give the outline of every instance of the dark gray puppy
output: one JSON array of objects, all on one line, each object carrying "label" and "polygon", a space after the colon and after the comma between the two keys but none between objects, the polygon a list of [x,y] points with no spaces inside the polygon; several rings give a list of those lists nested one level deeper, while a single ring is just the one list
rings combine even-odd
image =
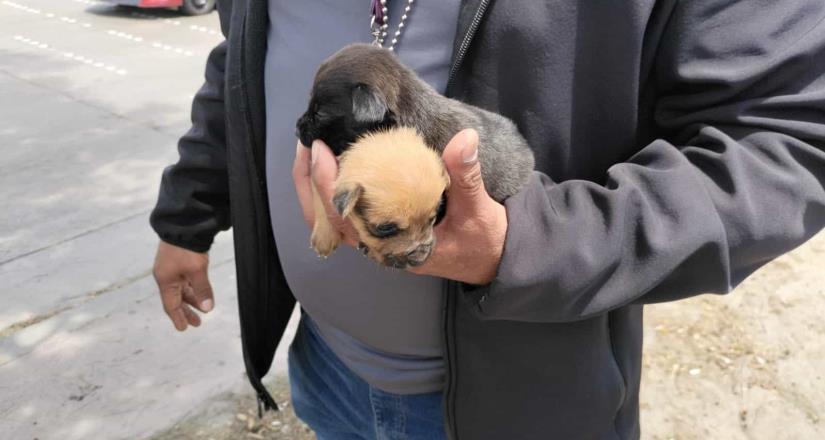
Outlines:
[{"label": "dark gray puppy", "polygon": [[527,143],[510,120],[500,115],[442,96],[399,61],[393,53],[383,48],[366,44],[355,44],[343,48],[323,62],[316,73],[308,109],[297,122],[297,134],[303,145],[310,146],[313,140],[322,139],[337,156],[361,135],[368,131],[384,129],[399,125],[415,128],[424,138],[428,146],[441,152],[453,136],[463,129],[474,128],[479,134],[479,156],[485,188],[494,200],[501,202],[518,191],[526,182],[534,166],[534,156]]}]

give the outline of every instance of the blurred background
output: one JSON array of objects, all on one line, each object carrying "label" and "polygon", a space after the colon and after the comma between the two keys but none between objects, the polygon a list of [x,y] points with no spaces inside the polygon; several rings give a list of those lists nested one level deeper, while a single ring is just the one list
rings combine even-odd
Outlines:
[{"label": "blurred background", "polygon": [[[258,420],[254,396],[244,376],[237,318],[231,236],[221,233],[211,252],[210,277],[216,292],[216,309],[206,317],[201,328],[178,334],[163,313],[151,273],[157,238],[148,226],[162,168],[176,160],[176,139],[188,129],[190,101],[202,81],[207,52],[222,39],[212,0],[150,0],[184,4],[184,8],[147,9],[87,0],[0,0],[0,199],[4,203],[0,216],[0,439],[253,438],[304,439],[312,435],[286,411]],[[806,245],[759,271],[734,293],[724,297],[701,296],[688,301],[648,307],[645,328],[645,367],[641,400],[643,439],[825,439],[825,239],[822,233]],[[279,402],[288,403],[284,351],[280,348],[269,381]]]}]

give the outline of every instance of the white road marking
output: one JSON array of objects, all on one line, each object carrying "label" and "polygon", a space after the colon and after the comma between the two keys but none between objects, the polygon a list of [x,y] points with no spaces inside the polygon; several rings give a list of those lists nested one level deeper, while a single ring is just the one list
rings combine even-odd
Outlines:
[{"label": "white road marking", "polygon": [[92,59],[73,52],[66,51],[62,51],[44,42],[34,40],[24,36],[18,35],[13,36],[14,40],[40,50],[55,52],[61,54],[64,58],[71,59],[98,69],[108,71],[120,75],[127,75],[127,70]]},{"label": "white road marking", "polygon": [[152,48],[157,48],[166,51],[172,51],[178,54],[186,56],[193,56],[194,52],[193,51],[175,47],[158,42],[148,42],[142,37],[131,34],[110,29],[106,34],[119,38],[138,43],[144,43],[151,44]]},{"label": "white road marking", "polygon": [[[59,18],[60,21],[70,24],[77,24],[83,27],[88,28],[92,27],[92,24],[87,22],[80,22],[76,19],[64,16],[59,16],[53,13],[47,12],[8,0],[1,0],[0,4],[7,6],[26,12],[39,15],[42,14],[48,18]],[[144,19],[157,20],[169,25],[176,26],[180,26],[184,23],[179,20],[164,18],[142,12],[132,11],[130,15]],[[187,29],[197,32],[217,36],[222,36],[221,31],[198,25],[190,25]],[[89,0],[74,0],[75,2],[92,5],[93,4],[106,3],[104,2]]]},{"label": "white road marking", "polygon": [[87,22],[83,22],[71,17],[64,16],[60,16],[54,13],[32,8],[22,4],[7,0],[1,0],[0,4],[25,12],[36,15],[40,15],[50,19],[56,19],[67,24],[78,25],[85,28],[91,28],[92,24]]},{"label": "white road marking", "polygon": [[[144,19],[160,21],[166,24],[174,26],[179,26],[184,23],[179,20],[169,19],[156,16],[141,12],[133,11],[130,15]],[[221,36],[222,32],[219,30],[211,29],[203,26],[193,25],[189,25],[188,29],[196,32],[209,34],[210,35]]]},{"label": "white road marking", "polygon": [[0,4],[7,6],[30,13],[35,14],[41,14],[40,10],[33,8],[20,4],[14,2],[3,0]]},{"label": "white road marking", "polygon": [[[81,22],[74,18],[63,16],[59,16],[56,14],[39,10],[8,0],[1,0],[0,4],[7,6],[26,12],[43,16],[50,19],[56,19],[64,23],[72,25],[78,25],[87,28],[91,28],[93,24],[85,22]],[[170,51],[180,55],[190,57],[194,55],[193,51],[168,45],[161,43],[152,44],[153,47],[158,47],[162,50],[166,51]],[[114,30],[108,30],[107,34],[120,38],[138,43],[142,43],[146,40],[142,37]],[[164,19],[166,21],[174,22],[179,25],[180,21]],[[137,13],[133,13],[155,18],[146,14]],[[98,3],[89,1],[89,3]]]},{"label": "white road marking", "polygon": [[191,25],[189,27],[190,30],[199,31],[197,32],[207,33],[211,35],[222,35],[220,31],[213,30],[203,26]]}]

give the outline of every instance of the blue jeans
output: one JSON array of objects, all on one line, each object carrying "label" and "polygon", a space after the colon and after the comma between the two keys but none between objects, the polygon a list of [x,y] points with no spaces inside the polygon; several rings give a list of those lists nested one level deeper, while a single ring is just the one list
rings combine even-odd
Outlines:
[{"label": "blue jeans", "polygon": [[442,411],[442,393],[403,395],[388,393],[372,387],[346,367],[327,346],[314,328],[314,324],[304,314],[289,351],[289,373],[292,401],[296,415],[314,430],[318,440],[433,440],[446,439]]}]

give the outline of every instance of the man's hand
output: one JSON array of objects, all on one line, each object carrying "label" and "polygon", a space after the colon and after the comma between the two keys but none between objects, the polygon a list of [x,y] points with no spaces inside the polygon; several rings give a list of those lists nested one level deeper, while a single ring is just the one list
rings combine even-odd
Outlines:
[{"label": "man's hand", "polygon": [[357,232],[349,221],[342,219],[332,204],[338,168],[337,159],[327,145],[320,140],[314,140],[311,150],[298,142],[296,149],[296,156],[293,166],[292,174],[297,194],[303,213],[305,221],[311,229],[314,225],[315,215],[319,214],[314,211],[313,204],[312,183],[314,183],[326,209],[324,214],[328,217],[331,224],[343,234],[343,241],[354,248],[358,242]]},{"label": "man's hand", "polygon": [[[477,157],[478,135],[473,129],[460,131],[448,144],[442,155],[451,179],[446,216],[436,228],[436,246],[432,254],[423,265],[408,271],[415,273],[436,276],[474,284],[486,284],[494,279],[501,258],[507,227],[507,218],[504,206],[490,198],[483,185],[480,164]],[[298,143],[293,170],[293,178],[306,223],[312,228],[316,214],[313,209],[311,183],[314,182],[324,202],[330,222],[342,232],[345,243],[355,247],[358,242],[357,233],[349,221],[342,219],[332,205],[337,166],[336,158],[323,142],[316,140],[311,150]]]},{"label": "man's hand", "polygon": [[208,254],[190,251],[161,241],[158,248],[154,265],[153,274],[158,285],[164,309],[178,331],[184,331],[188,325],[198,327],[201,322],[200,317],[193,311],[191,306],[204,313],[209,312],[214,306],[212,289],[207,276],[208,262]]},{"label": "man's hand", "polygon": [[501,258],[508,225],[505,207],[491,198],[484,187],[478,155],[478,133],[471,129],[466,129],[456,134],[444,149],[442,156],[451,179],[446,214],[441,223],[435,228],[436,244],[432,254],[423,265],[409,270],[410,272],[440,277],[473,284],[487,284],[495,278]]}]

